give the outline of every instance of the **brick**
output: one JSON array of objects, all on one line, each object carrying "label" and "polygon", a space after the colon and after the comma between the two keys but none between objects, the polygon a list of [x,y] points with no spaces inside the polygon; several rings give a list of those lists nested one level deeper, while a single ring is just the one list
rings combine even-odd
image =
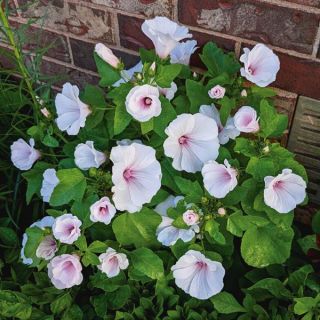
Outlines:
[{"label": "brick", "polygon": [[291,2],[297,4],[308,6],[315,7],[320,7],[320,0],[287,0],[285,1]]},{"label": "brick", "polygon": [[[85,42],[77,39],[70,39],[70,41],[74,62],[76,66],[93,71],[97,71],[95,63],[93,56],[94,50],[94,44]],[[114,54],[121,58],[127,68],[131,67],[137,63],[139,59],[139,57],[126,53],[122,51],[113,49]]]},{"label": "brick", "polygon": [[44,0],[38,1],[34,4],[28,6],[28,0],[18,0],[22,9],[22,13],[23,17],[28,18],[38,19],[38,23],[43,25],[56,31],[66,32],[79,37],[96,41],[101,41],[112,44],[115,44],[114,33],[114,28],[112,28],[112,22],[111,13],[98,9],[88,7],[73,3],[65,3],[59,0],[52,1]]},{"label": "brick", "polygon": [[170,18],[174,18],[174,0],[133,0],[129,1],[125,0],[89,0],[89,2],[110,8],[119,10],[130,13],[139,14],[144,16],[148,18],[156,16],[166,16]]},{"label": "brick", "polygon": [[304,95],[311,98],[320,99],[319,81],[320,77],[320,63],[315,61],[310,60],[296,57],[281,53],[277,53],[279,57],[280,61],[280,70],[277,76],[276,82],[271,85],[299,94]]},{"label": "brick", "polygon": [[43,60],[40,68],[41,74],[51,77],[55,81],[50,81],[53,85],[61,87],[65,82],[69,81],[73,84],[75,84],[82,88],[87,84],[94,84],[92,85],[98,84],[99,80],[98,76],[97,76],[77,70],[77,69],[46,60]]},{"label": "brick", "polygon": [[234,0],[179,0],[178,7],[179,20],[183,23],[188,25],[200,27],[210,30],[261,42],[304,53],[311,54],[319,23],[319,15],[300,11],[296,9],[282,7],[254,0],[246,0],[242,1]]}]

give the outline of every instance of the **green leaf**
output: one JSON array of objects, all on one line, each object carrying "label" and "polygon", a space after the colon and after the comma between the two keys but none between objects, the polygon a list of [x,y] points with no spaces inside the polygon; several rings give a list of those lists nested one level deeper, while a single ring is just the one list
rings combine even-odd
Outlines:
[{"label": "green leaf", "polygon": [[166,137],[165,130],[169,123],[170,122],[175,119],[177,115],[175,110],[169,101],[165,98],[161,96],[160,97],[160,98],[162,109],[160,116],[157,117],[154,122],[154,126],[153,130],[161,137]]},{"label": "green leaf", "polygon": [[219,230],[220,226],[218,222],[212,219],[212,220],[207,221],[205,225],[205,231],[207,231],[213,240],[214,240],[219,244],[224,245],[226,244],[226,240],[224,236]]},{"label": "green leaf", "polygon": [[75,244],[78,249],[82,251],[86,251],[87,247],[87,243],[86,238],[84,235],[82,235],[75,241],[74,245]]},{"label": "green leaf", "polygon": [[[318,302],[319,302],[319,298],[317,299],[310,297],[304,297],[300,298],[294,298],[295,303],[294,308],[294,313],[298,315],[301,315],[306,313],[310,311],[314,308],[315,308]],[[320,295],[317,296],[320,297]]]},{"label": "green leaf", "polygon": [[259,153],[256,147],[255,142],[254,140],[248,139],[243,137],[240,137],[236,138],[236,144],[234,148],[234,151],[238,153],[240,153],[248,157],[250,157],[257,156]]},{"label": "green leaf", "polygon": [[100,261],[98,257],[93,253],[89,251],[86,251],[81,260],[81,261],[85,267],[89,266],[90,265],[99,265],[100,263]]},{"label": "green leaf", "polygon": [[102,318],[106,318],[104,317],[108,314],[107,313],[106,295],[102,294],[101,295],[91,296],[90,299],[91,302],[97,315]]},{"label": "green leaf", "polygon": [[139,248],[137,249],[131,253],[131,258],[133,266],[136,269],[145,275],[153,279],[157,279],[161,278],[164,274],[163,262],[162,261],[153,251],[147,248]]},{"label": "green leaf", "polygon": [[59,141],[57,139],[52,136],[48,134],[46,134],[42,141],[43,144],[49,147],[55,148],[59,146]]},{"label": "green leaf", "polygon": [[157,55],[156,55],[154,50],[148,50],[144,48],[140,48],[139,51],[140,56],[143,63],[147,62],[151,62],[151,63],[157,60]]},{"label": "green leaf", "polygon": [[304,286],[309,275],[310,274],[315,271],[311,265],[306,265],[293,272],[289,275],[288,282],[289,286],[296,292],[300,289],[299,288]]},{"label": "green leaf", "polygon": [[[154,118],[151,118],[149,121],[143,122],[140,123],[141,128],[141,132],[143,135],[148,133],[149,132],[153,130],[154,126]],[[158,120],[157,118],[156,121]]]},{"label": "green leaf", "polygon": [[230,115],[232,109],[235,107],[236,103],[234,98],[230,98],[226,96],[224,96],[220,101],[219,99],[219,104],[221,104],[221,107],[219,112],[222,125],[224,126],[225,125],[227,120]]},{"label": "green leaf", "polygon": [[259,268],[265,267],[272,264],[280,264],[285,262],[290,255],[291,245],[294,234],[292,228],[274,225],[271,223],[262,227],[254,226],[248,229],[244,234],[241,245],[241,254],[246,263],[251,266]]},{"label": "green leaf", "polygon": [[288,118],[286,115],[278,114],[273,106],[270,105],[267,100],[262,100],[260,104],[260,132],[263,137],[271,137],[269,136],[276,137],[281,136],[286,129],[288,125]]},{"label": "green leaf", "polygon": [[183,67],[179,64],[173,64],[169,65],[164,65],[166,66],[161,65],[157,65],[157,73],[155,79],[157,85],[163,88],[170,88],[171,84],[173,81],[179,74],[182,68]]},{"label": "green leaf", "polygon": [[21,293],[8,290],[0,290],[0,314],[2,317],[9,318],[28,319],[30,318],[32,311],[32,306],[27,297]]},{"label": "green leaf", "polygon": [[88,250],[89,251],[96,253],[101,253],[105,252],[108,246],[107,244],[98,240],[97,240],[95,241],[94,241],[89,245]]},{"label": "green leaf", "polygon": [[99,84],[102,88],[103,87],[109,86],[113,84],[117,81],[121,79],[120,73],[114,68],[102,59],[95,53],[94,54],[94,58],[97,68],[99,74],[101,78]]},{"label": "green leaf", "polygon": [[193,181],[177,176],[174,179],[176,184],[180,190],[180,192],[184,195],[186,195],[186,201],[194,202],[195,203],[200,201],[203,195],[203,191],[198,181]]},{"label": "green leaf", "polygon": [[72,200],[81,200],[84,194],[86,187],[86,180],[84,176],[80,170],[76,168],[71,169],[63,169],[57,171],[57,176],[59,180],[58,184],[55,188],[51,196],[50,201],[50,205],[55,206],[60,206],[64,204],[68,204]]},{"label": "green leaf", "polygon": [[172,226],[173,226],[179,229],[188,229],[190,228],[184,221],[182,216],[181,215],[179,216],[172,222]]},{"label": "green leaf", "polygon": [[106,296],[106,300],[108,308],[115,310],[117,310],[123,307],[127,302],[131,294],[131,290],[129,285],[126,285],[119,287],[117,290],[107,294]]},{"label": "green leaf", "polygon": [[239,313],[246,312],[246,309],[238,303],[238,302],[230,293],[226,292],[222,292],[212,297],[210,300],[213,303],[214,307],[219,313],[224,314]]},{"label": "green leaf", "polygon": [[8,227],[0,227],[0,238],[1,242],[7,246],[16,246],[19,242],[18,236],[14,230]]},{"label": "green leaf", "polygon": [[187,79],[186,82],[186,90],[187,96],[190,102],[190,113],[195,113],[199,112],[199,109],[201,105],[209,105],[212,103],[212,99],[208,96],[208,92],[204,86],[200,83],[193,80]]},{"label": "green leaf", "polygon": [[208,42],[204,47],[202,53],[200,57],[204,64],[207,66],[209,74],[213,77],[215,77],[223,73],[226,73],[230,75],[234,75],[236,73],[240,70],[240,65],[235,58],[234,54],[226,54],[212,42]]},{"label": "green leaf", "polygon": [[117,240],[120,244],[125,245],[131,245],[133,244],[137,247],[154,247],[159,245],[159,244],[156,238],[156,230],[161,221],[161,217],[156,213],[152,210],[147,208],[143,208],[139,213],[132,214],[128,213],[124,213],[119,216],[113,221],[112,228],[115,234]]},{"label": "green leaf", "polygon": [[175,179],[176,176],[180,176],[181,174],[173,168],[171,163],[169,159],[168,158],[164,158],[160,163],[161,163],[162,177],[161,184],[169,188],[175,192],[179,194],[180,190],[176,184]]},{"label": "green leaf", "polygon": [[247,193],[247,189],[242,185],[237,185],[234,189],[225,196],[225,198],[221,199],[221,201],[224,205],[229,206],[235,205],[237,204],[245,198]]},{"label": "green leaf", "polygon": [[116,105],[114,120],[114,135],[117,135],[124,131],[126,128],[130,123],[132,119],[131,115],[126,111],[125,104],[123,103]]},{"label": "green leaf", "polygon": [[263,98],[267,98],[271,97],[276,96],[276,91],[275,93],[274,89],[267,87],[263,87],[254,86],[250,87],[250,90],[253,95],[256,95]]},{"label": "green leaf", "polygon": [[50,168],[51,165],[45,162],[40,161],[36,163],[32,169],[22,174],[23,177],[27,180],[28,184],[27,188],[26,197],[27,204],[29,204],[33,196],[33,195],[38,194],[36,195],[40,196],[40,190],[42,185],[43,177],[43,173],[46,169]]},{"label": "green leaf", "polygon": [[263,158],[251,157],[248,163],[246,168],[246,172],[252,175],[255,180],[259,181],[263,181],[266,176],[275,176],[277,171],[277,169],[272,159],[270,158]]},{"label": "green leaf", "polygon": [[65,311],[63,315],[61,320],[70,320],[79,319],[79,320],[83,319],[83,313],[80,307],[79,306],[74,304],[70,308]]},{"label": "green leaf", "polygon": [[44,236],[44,230],[41,229],[35,226],[34,227],[30,227],[26,229],[26,233],[28,237],[28,239],[24,249],[25,256],[28,258],[32,258],[34,260],[33,263],[34,264],[39,260],[36,256],[36,251],[38,247]]},{"label": "green leaf", "polygon": [[320,234],[320,210],[318,210],[314,215],[312,219],[312,228],[314,233],[319,234]]},{"label": "green leaf", "polygon": [[[280,299],[289,298],[293,297],[292,296],[291,292],[287,289],[286,289],[284,285],[280,280],[272,278],[266,278],[259,281],[250,287],[246,289],[248,291],[254,296],[256,297],[257,300],[265,300],[265,299],[274,297]],[[261,299],[257,299],[258,295]]]},{"label": "green leaf", "polygon": [[90,277],[90,287],[97,288],[104,290],[106,292],[112,292],[116,290],[121,286],[122,286],[127,283],[127,281],[123,272],[120,272],[117,276],[112,278],[108,278],[105,274],[99,271],[98,272],[91,276]]},{"label": "green leaf", "polygon": [[52,313],[54,314],[58,314],[60,313],[71,306],[72,302],[72,298],[70,294],[68,293],[66,293],[60,296],[50,304],[50,308]]}]

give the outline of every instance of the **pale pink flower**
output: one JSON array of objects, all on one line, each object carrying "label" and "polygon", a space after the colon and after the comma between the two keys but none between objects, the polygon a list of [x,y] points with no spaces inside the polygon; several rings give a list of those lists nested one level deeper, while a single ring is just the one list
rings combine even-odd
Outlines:
[{"label": "pale pink flower", "polygon": [[48,265],[48,275],[53,285],[58,289],[65,289],[70,288],[76,285],[80,285],[83,280],[82,270],[82,266],[80,262],[80,258],[76,255],[67,254],[63,254],[53,258]]},{"label": "pale pink flower", "polygon": [[159,116],[161,112],[161,103],[159,99],[159,92],[158,88],[147,84],[140,86],[136,86],[130,90],[126,98],[126,103],[125,101],[127,111],[132,117],[140,122],[145,122],[151,119],[151,118]]},{"label": "pale pink flower", "polygon": [[174,120],[173,120],[165,130],[165,132],[168,136],[164,143],[164,149],[165,155],[173,159],[173,167],[177,170],[182,171],[182,170],[193,173],[201,170],[203,163],[211,159],[216,159],[218,155],[219,144],[218,137],[218,128],[216,122],[212,119],[199,113],[195,114],[181,114]]},{"label": "pale pink flower", "polygon": [[114,54],[110,48],[101,43],[97,43],[95,46],[95,51],[98,56],[103,60],[113,67],[113,68],[117,68],[119,66],[120,62],[120,61]]},{"label": "pale pink flower", "polygon": [[208,91],[208,94],[210,98],[215,99],[220,99],[224,97],[226,90],[225,88],[219,85],[217,85],[215,86]]},{"label": "pale pink flower", "polygon": [[171,267],[176,285],[191,296],[203,300],[207,299],[217,294],[222,291],[224,285],[223,280],[225,274],[225,270],[221,263],[207,258],[200,252],[193,250],[189,250],[181,257],[179,259],[176,264]]},{"label": "pale pink flower", "polygon": [[183,220],[186,225],[191,226],[197,224],[199,221],[199,214],[192,210],[187,210],[187,211],[183,213]]},{"label": "pale pink flower", "polygon": [[276,80],[276,75],[280,68],[280,62],[278,56],[273,53],[273,51],[263,44],[256,44],[252,50],[247,49],[249,48],[244,48],[244,54],[241,54],[240,61],[244,63],[244,67],[240,71],[242,76],[243,76],[248,80],[252,82],[261,87],[265,87],[271,83]]},{"label": "pale pink flower", "polygon": [[231,167],[227,159],[225,159],[224,164],[220,164],[215,161],[210,161],[205,164],[202,169],[202,174],[205,188],[210,194],[216,198],[223,198],[231,191],[237,186],[237,170]]},{"label": "pale pink flower", "polygon": [[75,242],[79,237],[81,233],[80,227],[82,223],[77,217],[72,215],[72,214],[67,213],[60,216],[56,218],[54,223],[52,227],[54,237],[62,243],[71,244]]},{"label": "pale pink flower", "polygon": [[110,278],[117,276],[120,272],[120,270],[123,270],[128,268],[129,264],[129,262],[126,255],[122,253],[118,253],[113,249],[108,247],[107,251],[99,256],[99,259],[101,263],[98,267],[98,268]]},{"label": "pale pink flower", "polygon": [[235,127],[233,117],[229,116],[225,125],[225,126],[222,125],[219,112],[215,106],[214,104],[210,105],[204,105],[200,106],[200,113],[205,115],[215,120],[218,127],[218,132],[219,143],[223,145],[229,142],[230,139],[234,140],[236,137],[240,135],[240,131]]},{"label": "pale pink flower", "polygon": [[79,168],[83,170],[87,170],[93,167],[95,168],[99,168],[106,160],[106,156],[103,152],[97,151],[94,147],[94,142],[92,141],[86,141],[86,143],[82,143],[78,144],[74,151],[75,163]]},{"label": "pale pink flower", "polygon": [[15,167],[16,167],[21,170],[29,170],[38,159],[40,158],[41,154],[39,151],[34,148],[35,144],[34,140],[32,137],[29,141],[29,145],[27,142],[20,138],[12,144],[10,148],[11,150],[11,160]]},{"label": "pale pink flower", "polygon": [[78,131],[85,126],[86,119],[91,112],[88,105],[82,102],[79,98],[79,91],[78,87],[69,83],[65,83],[63,86],[62,93],[58,93],[55,100],[55,104],[57,112],[58,117],[56,121],[58,128],[62,131],[67,131],[68,135],[76,135],[80,132]]},{"label": "pale pink flower", "polygon": [[174,48],[178,45],[179,41],[188,38],[192,37],[192,35],[188,33],[189,31],[187,27],[181,26],[165,17],[156,17],[149,20],[144,21],[141,27],[143,32],[153,43],[156,52],[159,57],[163,59],[167,57]]},{"label": "pale pink flower", "polygon": [[48,202],[49,204],[51,196],[55,188],[59,183],[59,180],[56,174],[56,170],[52,168],[51,168],[44,170],[43,176],[42,187],[41,185],[40,193],[42,197],[44,202]]},{"label": "pale pink flower", "polygon": [[256,110],[249,106],[242,106],[236,113],[234,116],[234,124],[237,129],[241,132],[250,133],[259,131],[259,119],[257,118],[257,114]]},{"label": "pale pink flower", "polygon": [[161,187],[161,176],[162,178],[160,163],[156,160],[154,148],[137,143],[133,143],[127,146],[121,146],[113,147],[110,155],[110,159],[113,163],[112,172],[112,179],[114,186],[112,189],[113,194],[113,201],[117,210],[124,211],[135,212],[140,210],[143,204],[148,203]]},{"label": "pale pink flower", "polygon": [[177,85],[173,82],[172,81],[170,88],[164,88],[158,87],[160,94],[163,95],[170,101],[173,99],[175,94],[177,90]]},{"label": "pale pink flower", "polygon": [[197,43],[197,41],[193,40],[189,40],[187,41],[178,43],[175,48],[171,51],[170,56],[170,62],[173,64],[180,64],[189,65],[191,56],[196,50],[199,47],[196,47]]},{"label": "pale pink flower", "polygon": [[110,223],[116,212],[116,210],[112,203],[110,202],[109,198],[105,196],[90,206],[90,220],[93,222],[101,222],[107,225],[108,224]]},{"label": "pale pink flower", "polygon": [[[43,230],[46,228],[51,228],[55,220],[52,216],[46,216],[41,219],[42,220],[37,221],[32,224],[31,224],[29,228],[36,227],[37,227]],[[28,236],[27,233],[24,233],[23,236],[22,244],[22,248],[20,254],[21,260],[22,258],[22,263],[26,265],[31,265],[33,262],[32,258],[26,257],[25,254],[24,250],[28,240]]]},{"label": "pale pink flower", "polygon": [[191,241],[200,230],[199,226],[196,222],[187,229],[181,229],[174,226],[172,224],[175,220],[167,216],[167,210],[170,208],[176,207],[179,201],[184,198],[181,196],[173,197],[175,196],[170,195],[167,199],[162,202],[158,204],[154,210],[161,216],[162,220],[158,227],[156,231],[157,239],[160,242],[165,246],[169,246],[173,245],[180,239],[185,242]]},{"label": "pale pink flower", "polygon": [[264,200],[267,205],[280,213],[287,213],[296,208],[297,205],[303,202],[306,196],[306,182],[299,175],[292,173],[292,169],[283,169],[281,174],[277,175],[276,177],[268,176],[264,178],[265,183],[264,196]]},{"label": "pale pink flower", "polygon": [[48,235],[42,240],[38,247],[36,251],[36,256],[45,260],[49,260],[53,258],[55,254],[58,250],[57,244],[55,240],[52,235]]}]

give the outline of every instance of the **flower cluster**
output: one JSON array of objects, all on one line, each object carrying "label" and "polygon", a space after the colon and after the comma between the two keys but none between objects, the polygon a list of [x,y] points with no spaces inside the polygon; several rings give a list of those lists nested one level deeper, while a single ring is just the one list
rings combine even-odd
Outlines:
[{"label": "flower cluster", "polygon": [[[88,86],[81,93],[77,86],[66,83],[55,98],[55,107],[44,113],[42,121],[51,129],[50,135],[58,144],[52,153],[45,152],[46,145],[40,134],[32,135],[28,143],[21,138],[11,145],[13,164],[21,170],[30,170],[23,175],[28,181],[28,194],[37,194],[54,209],[48,208],[46,217],[30,226],[24,235],[21,256],[24,263],[35,266],[45,262],[52,283],[58,290],[80,285],[83,280],[83,268],[90,265],[108,278],[117,277],[129,267],[128,277],[137,282],[166,278],[165,270],[171,270],[176,286],[191,296],[200,299],[207,299],[219,293],[223,289],[230,265],[224,245],[232,248],[233,237],[242,237],[241,254],[246,264],[259,267],[281,262],[288,257],[285,253],[275,261],[268,257],[270,243],[276,247],[278,241],[260,242],[258,259],[245,240],[260,226],[265,239],[271,236],[269,231],[278,228],[278,222],[291,223],[281,215],[290,212],[305,201],[307,179],[303,167],[294,160],[293,155],[276,142],[286,128],[286,117],[277,113],[270,98],[273,94],[272,90],[263,88],[275,80],[280,66],[278,57],[263,44],[258,44],[252,49],[245,48],[239,64],[235,57],[225,53],[212,43],[205,45],[201,58],[208,70],[202,75],[192,72],[189,66],[191,56],[197,48],[196,40],[181,41],[192,37],[187,28],[163,17],[157,17],[142,23],[142,31],[154,43],[154,50],[141,50],[141,62],[126,71],[122,62],[110,49],[100,43],[96,45],[94,55],[101,78],[100,87]],[[175,257],[167,261],[161,260],[168,252]],[[41,184],[32,177],[42,175]],[[104,231],[105,239],[101,239],[99,228]],[[165,251],[161,254],[148,248]],[[214,60],[224,61],[220,66]]]}]

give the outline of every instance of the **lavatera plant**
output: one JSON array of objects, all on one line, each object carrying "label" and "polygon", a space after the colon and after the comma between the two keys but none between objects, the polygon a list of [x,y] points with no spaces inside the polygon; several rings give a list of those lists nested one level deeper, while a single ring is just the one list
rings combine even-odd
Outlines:
[{"label": "lavatera plant", "polygon": [[306,203],[307,172],[278,141],[288,126],[287,116],[277,113],[272,100],[275,92],[267,86],[275,80],[280,67],[279,58],[267,47],[260,43],[251,49],[245,48],[239,62],[232,53],[226,54],[213,43],[205,44],[200,57],[206,69],[203,74],[194,73],[189,67],[190,57],[197,48],[188,29],[160,16],[142,23],[142,31],[154,44],[155,50],[140,49],[140,63],[126,71],[122,62],[103,44],[96,44],[94,57],[101,80],[99,86],[87,85],[82,93],[76,85],[65,83],[55,99],[55,107],[49,105],[41,110],[42,120],[27,131],[28,138],[17,140],[11,147],[13,164],[22,171],[28,183],[27,203],[36,195],[45,202],[45,217],[28,228],[24,236],[21,254],[24,263],[46,271],[54,287],[61,290],[73,287],[86,290],[97,313],[101,315],[105,305],[112,309],[133,309],[131,297],[141,294],[162,296],[169,310],[182,296],[195,298],[193,305],[210,298],[214,305],[227,298],[233,307],[232,312],[245,312],[250,304],[247,300],[243,308],[228,292],[236,285],[238,266],[247,270],[285,263],[289,257],[294,234],[292,227],[294,208]]}]

